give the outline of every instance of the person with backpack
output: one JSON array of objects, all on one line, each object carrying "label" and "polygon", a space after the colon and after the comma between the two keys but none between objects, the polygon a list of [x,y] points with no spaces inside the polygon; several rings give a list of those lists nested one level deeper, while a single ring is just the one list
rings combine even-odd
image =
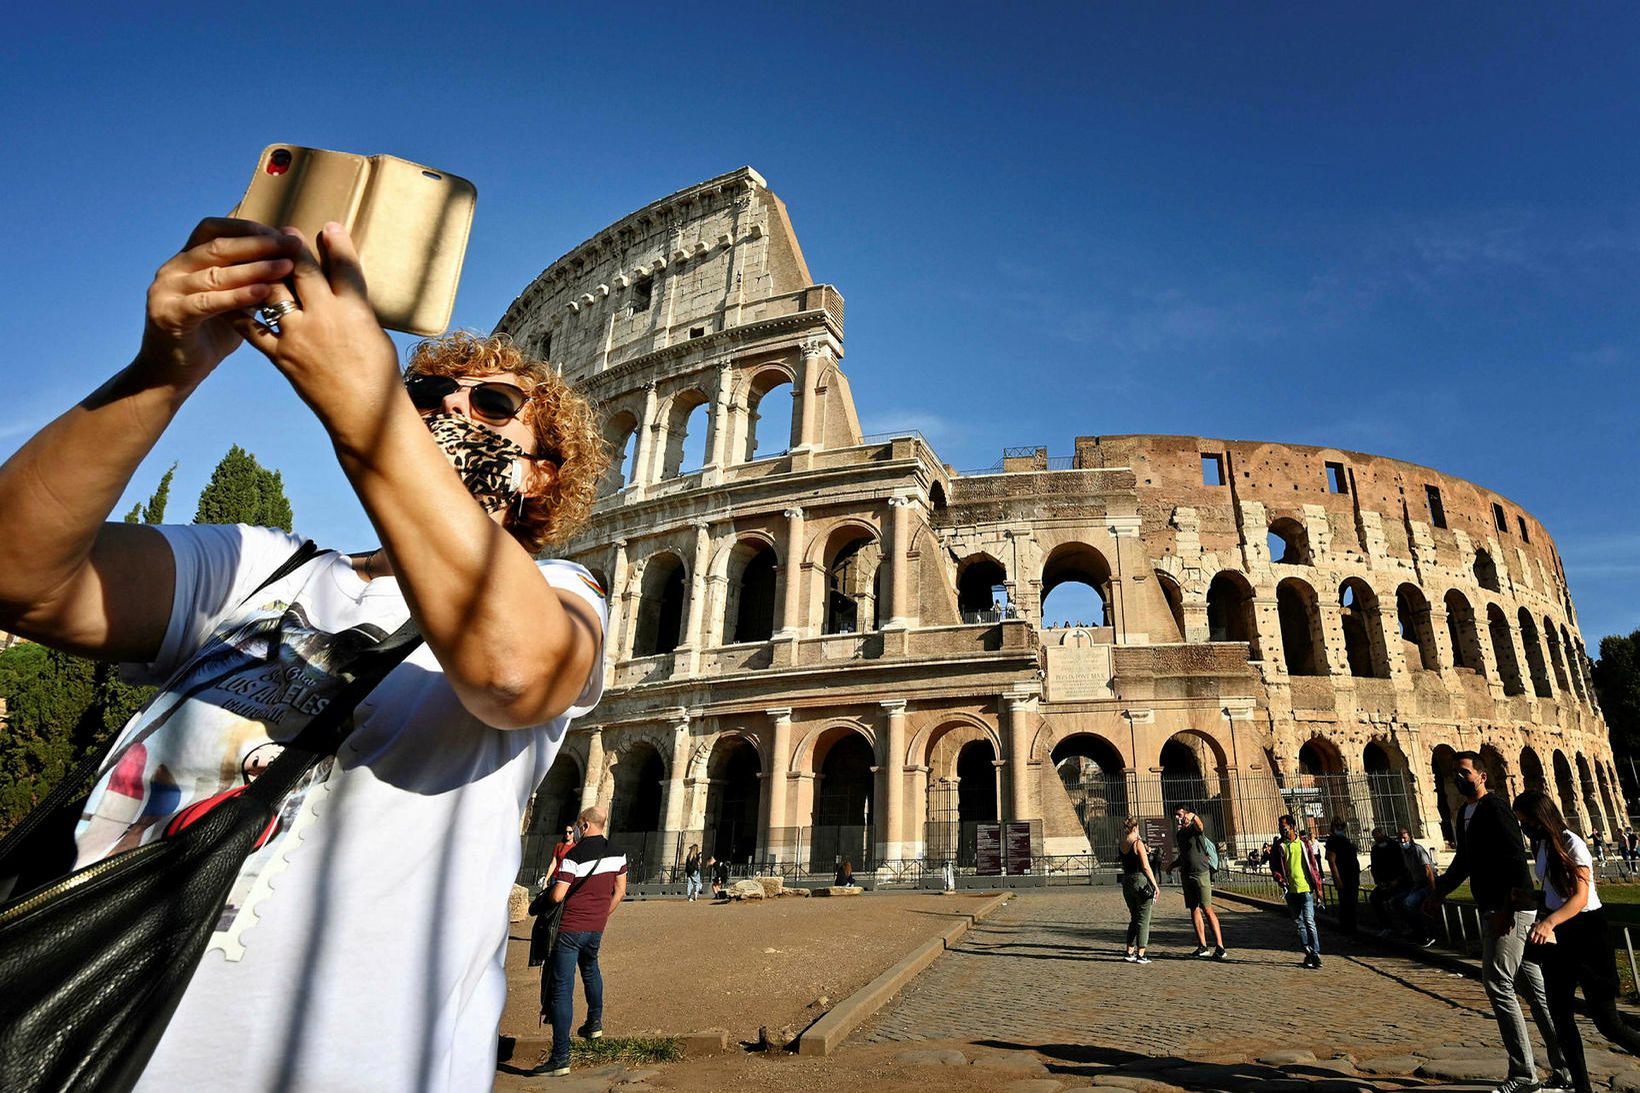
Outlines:
[{"label": "person with backpack", "polygon": [[[1175,809],[1176,830],[1175,834],[1176,854],[1167,871],[1179,871],[1186,907],[1190,912],[1198,944],[1191,956],[1224,960],[1227,954],[1218,917],[1212,906],[1212,876],[1219,867],[1217,849],[1205,834],[1201,818],[1185,806],[1181,805]],[[1209,950],[1206,938],[1206,928],[1210,923],[1215,946]]]},{"label": "person with backpack", "polygon": [[1298,838],[1294,818],[1290,815],[1283,815],[1278,822],[1280,833],[1271,855],[1270,869],[1283,893],[1305,952],[1303,967],[1311,969],[1321,969],[1320,944],[1315,915],[1317,893],[1321,890],[1322,880],[1314,842]]}]

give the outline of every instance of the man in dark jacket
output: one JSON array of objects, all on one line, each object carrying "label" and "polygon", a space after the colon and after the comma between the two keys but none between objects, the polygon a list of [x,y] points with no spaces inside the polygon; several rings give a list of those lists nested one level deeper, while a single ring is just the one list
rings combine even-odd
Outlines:
[{"label": "man in dark jacket", "polygon": [[1479,753],[1467,750],[1456,755],[1452,777],[1465,803],[1453,819],[1457,851],[1450,866],[1437,882],[1434,898],[1427,905],[1432,912],[1446,896],[1467,879],[1483,922],[1483,983],[1494,1010],[1508,1059],[1508,1076],[1499,1089],[1511,1093],[1533,1093],[1540,1088],[1531,1044],[1515,987],[1524,986],[1533,1016],[1544,1041],[1553,1072],[1548,1085],[1569,1087],[1561,1053],[1549,1015],[1543,977],[1537,964],[1523,961],[1526,940],[1535,920],[1535,900],[1522,831],[1507,802],[1490,791]]},{"label": "man in dark jacket", "polygon": [[1354,842],[1349,837],[1345,820],[1338,816],[1331,825],[1332,832],[1325,845],[1326,859],[1337,890],[1337,910],[1340,926],[1352,934],[1356,929],[1360,874],[1359,852]]}]

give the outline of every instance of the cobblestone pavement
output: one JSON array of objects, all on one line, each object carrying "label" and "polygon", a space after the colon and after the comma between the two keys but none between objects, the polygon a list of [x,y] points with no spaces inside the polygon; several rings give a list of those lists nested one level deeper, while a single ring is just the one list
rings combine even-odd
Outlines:
[{"label": "cobblestone pavement", "polygon": [[[838,1062],[857,1050],[875,1055],[890,1044],[947,1049],[943,1062],[930,1056],[923,1063],[951,1074],[961,1050],[968,1066],[995,1066],[1016,1081],[1037,1080],[1041,1090],[1093,1084],[1139,1089],[1397,1089],[1445,1082],[1444,1088],[1489,1088],[1505,1075],[1498,1030],[1478,981],[1330,932],[1323,932],[1324,968],[1303,969],[1292,925],[1281,915],[1224,902],[1218,907],[1230,955],[1224,963],[1189,957],[1195,941],[1177,892],[1165,890],[1155,913],[1148,966],[1128,965],[1121,960],[1127,910],[1113,887],[1022,894],[938,961],[852,1038]],[[1606,1052],[1604,1039],[1585,1021],[1585,1041],[1595,1085],[1640,1093],[1640,1066],[1633,1057]],[[898,1062],[916,1062],[919,1056],[901,1051]]]}]

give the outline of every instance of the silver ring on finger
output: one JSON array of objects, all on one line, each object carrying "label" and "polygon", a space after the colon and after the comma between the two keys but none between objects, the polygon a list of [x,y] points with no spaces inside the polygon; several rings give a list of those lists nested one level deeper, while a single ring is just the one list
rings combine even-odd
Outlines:
[{"label": "silver ring on finger", "polygon": [[258,315],[265,327],[276,335],[280,333],[280,321],[286,315],[301,310],[300,304],[293,299],[264,304],[258,310]]}]

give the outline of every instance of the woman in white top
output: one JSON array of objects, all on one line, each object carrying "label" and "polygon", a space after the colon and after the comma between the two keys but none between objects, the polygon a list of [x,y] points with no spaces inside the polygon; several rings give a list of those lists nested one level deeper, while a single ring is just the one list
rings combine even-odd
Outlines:
[{"label": "woman in white top", "polygon": [[1640,1055],[1640,1033],[1615,1009],[1619,989],[1613,952],[1592,873],[1593,858],[1586,843],[1568,827],[1549,794],[1533,790],[1516,797],[1512,808],[1535,848],[1537,876],[1542,883],[1545,909],[1529,934],[1528,955],[1542,966],[1551,1016],[1561,1048],[1579,1093],[1591,1091],[1583,1048],[1576,1025],[1574,1003],[1576,989],[1581,984],[1590,1014],[1599,1030],[1610,1042]]}]

